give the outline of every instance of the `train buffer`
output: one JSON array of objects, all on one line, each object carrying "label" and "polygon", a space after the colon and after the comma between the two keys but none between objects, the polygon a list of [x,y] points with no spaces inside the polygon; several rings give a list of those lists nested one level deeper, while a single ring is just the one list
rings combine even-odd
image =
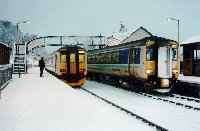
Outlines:
[{"label": "train buffer", "polygon": [[14,76],[7,86],[2,92],[2,96],[0,100],[0,129],[3,131],[16,131],[39,130],[43,131],[48,130],[48,131],[63,130],[79,130],[83,131],[106,130],[128,130],[126,129],[135,130],[156,130],[146,124],[144,124],[138,120],[133,118],[125,113],[121,113],[111,106],[107,104],[100,101],[93,96],[88,94],[82,90],[72,88],[62,81],[49,74],[45,70],[44,77],[39,77],[39,67],[34,67],[29,69],[27,74],[23,74],[19,79],[18,75]]}]

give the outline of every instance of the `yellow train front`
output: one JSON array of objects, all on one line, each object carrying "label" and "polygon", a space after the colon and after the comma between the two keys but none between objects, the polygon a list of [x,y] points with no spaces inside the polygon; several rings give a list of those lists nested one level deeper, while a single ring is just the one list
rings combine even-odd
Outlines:
[{"label": "yellow train front", "polygon": [[47,71],[66,81],[70,86],[75,87],[80,87],[85,83],[85,79],[87,72],[87,66],[86,53],[85,49],[75,45],[68,45],[61,48],[54,52],[49,56],[45,58],[46,68]]},{"label": "yellow train front", "polygon": [[177,80],[179,73],[179,65],[180,67],[178,56],[178,45],[175,41],[162,39],[160,38],[159,42],[154,40],[148,40],[146,43],[146,60],[144,61],[145,65],[145,72],[147,80],[147,87],[148,85],[148,84],[153,85],[156,91],[157,90],[159,92],[168,92],[175,84]]}]

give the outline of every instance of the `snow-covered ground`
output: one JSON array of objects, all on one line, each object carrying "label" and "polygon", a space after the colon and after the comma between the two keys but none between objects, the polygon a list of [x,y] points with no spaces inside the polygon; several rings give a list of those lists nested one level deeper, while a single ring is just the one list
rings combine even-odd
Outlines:
[{"label": "snow-covered ground", "polygon": [[[16,75],[10,83],[2,92],[2,97],[0,100],[0,130],[3,131],[150,131],[155,129],[127,114],[98,99],[91,95],[78,89],[73,89],[63,82],[59,80],[53,76],[45,72],[44,77],[39,77],[39,68],[32,68],[27,75],[23,75],[21,79]],[[91,86],[90,89],[97,88],[93,83],[87,83],[87,86]],[[117,97],[114,93],[113,98],[117,98],[123,100],[120,95],[120,93]],[[199,123],[195,123],[190,126],[197,130],[196,125]],[[133,106],[138,106],[138,108],[147,107],[134,104],[131,102]],[[191,119],[192,121],[193,114],[190,119],[187,118],[189,123]],[[150,109],[141,109],[143,111]],[[96,89],[101,90],[100,87]],[[143,103],[141,100],[140,104],[142,104]],[[104,90],[100,91],[104,93]]]},{"label": "snow-covered ground", "polygon": [[179,131],[199,131],[200,129],[200,121],[199,116],[200,118],[200,112],[189,109],[188,109],[168,103],[156,100],[140,95],[120,89],[107,85],[91,81],[87,81],[87,83],[83,87],[97,94],[98,95],[103,97],[127,109],[137,114],[142,116],[147,119],[168,129],[170,130]]},{"label": "snow-covered ground", "polygon": [[178,80],[185,82],[192,83],[200,84],[200,77],[196,76],[185,76],[182,74],[180,74],[178,78]]}]

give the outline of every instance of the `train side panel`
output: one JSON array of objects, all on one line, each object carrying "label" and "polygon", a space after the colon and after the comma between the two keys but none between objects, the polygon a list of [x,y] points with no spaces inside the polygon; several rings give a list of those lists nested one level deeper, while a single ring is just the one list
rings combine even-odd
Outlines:
[{"label": "train side panel", "polygon": [[130,63],[129,69],[130,71],[130,75],[136,77],[134,78],[145,79],[143,80],[147,79],[147,76],[145,70],[146,66],[145,68],[146,61],[145,52],[146,52],[145,50],[145,46],[140,46],[138,47],[133,48],[129,51],[133,52],[130,54],[130,59],[132,59]]}]

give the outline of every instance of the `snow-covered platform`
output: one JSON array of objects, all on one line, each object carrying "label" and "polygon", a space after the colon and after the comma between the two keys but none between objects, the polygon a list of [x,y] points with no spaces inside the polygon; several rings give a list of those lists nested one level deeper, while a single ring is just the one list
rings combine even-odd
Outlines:
[{"label": "snow-covered platform", "polygon": [[185,76],[182,74],[180,74],[178,80],[184,82],[192,83],[196,84],[200,84],[200,77],[196,76]]},{"label": "snow-covered platform", "polygon": [[178,83],[176,88],[176,92],[180,94],[194,97],[200,98],[200,77],[198,76],[185,76],[182,74],[180,74],[178,79]]},{"label": "snow-covered platform", "polygon": [[118,131],[127,130],[141,131],[139,130],[146,131],[155,130],[155,129],[127,114],[122,112],[88,94],[78,89],[74,89],[69,86],[65,83],[59,80],[53,76],[45,72],[44,77],[39,77],[39,68],[33,68],[29,70],[28,74],[22,75],[22,77],[14,76],[13,80],[9,84],[2,92],[2,96],[0,100],[0,130],[5,131],[99,131],[109,131],[113,130]]}]

